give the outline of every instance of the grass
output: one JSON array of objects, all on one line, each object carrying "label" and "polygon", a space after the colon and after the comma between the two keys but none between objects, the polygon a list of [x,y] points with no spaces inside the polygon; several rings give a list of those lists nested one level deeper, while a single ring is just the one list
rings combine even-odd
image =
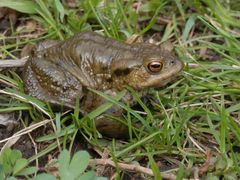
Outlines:
[{"label": "grass", "polygon": [[[127,164],[138,163],[143,166],[148,167],[152,170],[156,179],[160,179],[166,173],[176,176],[178,179],[198,177],[209,179],[219,178],[228,179],[236,179],[240,177],[239,151],[240,137],[240,123],[239,119],[240,105],[240,60],[239,22],[240,10],[227,0],[208,0],[204,1],[198,0],[175,0],[171,1],[155,0],[144,1],[140,4],[134,1],[125,1],[117,0],[108,1],[93,0],[77,1],[77,7],[70,8],[56,0],[51,2],[39,0],[36,4],[27,1],[9,6],[27,14],[21,17],[22,21],[33,21],[38,23],[38,31],[34,28],[31,32],[25,27],[22,32],[15,29],[9,29],[10,35],[1,34],[0,38],[2,42],[0,49],[1,59],[18,58],[23,45],[46,39],[65,39],[80,31],[92,30],[102,34],[122,41],[134,34],[140,34],[146,39],[156,33],[160,34],[159,42],[171,41],[174,45],[176,54],[186,65],[183,72],[176,82],[158,90],[150,90],[151,96],[156,100],[153,106],[146,106],[141,100],[138,93],[130,88],[127,89],[145,112],[139,114],[126,104],[118,101],[126,91],[119,93],[118,97],[112,98],[100,92],[92,91],[105,98],[107,102],[83,118],[79,120],[80,107],[76,107],[74,113],[62,114],[55,112],[45,103],[23,94],[22,83],[15,73],[1,73],[0,78],[1,82],[7,83],[8,88],[0,90],[0,112],[20,112],[20,118],[28,127],[31,119],[37,122],[44,118],[53,119],[52,128],[52,133],[33,139],[37,144],[48,144],[45,149],[39,149],[38,153],[29,158],[30,162],[65,148],[74,151],[74,143],[79,136],[78,131],[88,143],[92,145],[93,149],[101,155],[107,150],[109,158],[115,162],[122,162]],[[104,139],[97,133],[91,120],[113,105],[121,106],[127,112],[124,116],[129,129],[130,139],[125,141],[112,139]],[[121,179],[127,173],[122,168],[116,167],[117,177]],[[34,12],[26,12],[24,5],[34,7]],[[142,125],[140,129],[133,127],[131,122],[136,122]],[[143,173],[144,178],[153,178]],[[36,38],[32,38],[31,34],[36,34]],[[30,35],[24,38],[20,35]],[[65,122],[70,122],[68,126]]]}]

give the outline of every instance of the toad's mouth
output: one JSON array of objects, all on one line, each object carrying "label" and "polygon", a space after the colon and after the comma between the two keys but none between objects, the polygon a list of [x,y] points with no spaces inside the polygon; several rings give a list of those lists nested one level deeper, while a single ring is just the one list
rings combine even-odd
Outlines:
[{"label": "toad's mouth", "polygon": [[176,80],[179,75],[180,74],[174,74],[176,75],[171,75],[173,76],[166,78],[168,79],[163,80],[165,79],[162,79],[160,84],[158,85],[160,86],[156,86],[155,89],[157,89],[167,85],[168,84],[172,82],[172,83]]}]

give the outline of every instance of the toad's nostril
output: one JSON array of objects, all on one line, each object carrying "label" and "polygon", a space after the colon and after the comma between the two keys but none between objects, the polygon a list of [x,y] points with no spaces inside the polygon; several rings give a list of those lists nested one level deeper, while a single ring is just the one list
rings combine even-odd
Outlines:
[{"label": "toad's nostril", "polygon": [[170,65],[174,65],[176,61],[174,60],[170,60]]}]

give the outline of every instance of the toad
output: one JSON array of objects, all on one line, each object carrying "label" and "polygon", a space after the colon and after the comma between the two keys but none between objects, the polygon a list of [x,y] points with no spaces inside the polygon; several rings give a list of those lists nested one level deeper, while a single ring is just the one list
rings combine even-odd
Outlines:
[{"label": "toad", "polygon": [[[111,38],[104,37],[94,32],[81,32],[63,42],[56,42],[45,46],[37,47],[30,57],[24,68],[24,72],[23,79],[25,87],[25,91],[30,95],[47,102],[54,104],[63,105],[69,108],[74,108],[76,97],[79,97],[81,110],[87,113],[104,103],[104,99],[91,92],[89,88],[104,92],[108,94],[113,95],[122,90],[128,85],[137,91],[142,91],[151,88],[158,88],[163,86],[175,79],[183,67],[183,63],[171,52],[164,48],[152,44],[144,43],[139,43],[129,44],[117,41]],[[96,121],[96,127],[100,133],[113,137],[121,137],[121,135],[126,133],[126,129],[121,126],[112,128],[113,124],[111,120],[99,118],[102,120]],[[116,107],[114,114],[120,114],[123,112]]]}]

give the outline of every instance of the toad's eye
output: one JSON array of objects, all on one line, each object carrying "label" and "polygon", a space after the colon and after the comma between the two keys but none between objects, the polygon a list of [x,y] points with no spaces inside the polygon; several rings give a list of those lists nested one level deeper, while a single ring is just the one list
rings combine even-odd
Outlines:
[{"label": "toad's eye", "polygon": [[154,62],[150,62],[147,67],[148,67],[148,70],[153,73],[157,73],[160,72],[163,66],[162,62],[156,61],[152,61]]}]

